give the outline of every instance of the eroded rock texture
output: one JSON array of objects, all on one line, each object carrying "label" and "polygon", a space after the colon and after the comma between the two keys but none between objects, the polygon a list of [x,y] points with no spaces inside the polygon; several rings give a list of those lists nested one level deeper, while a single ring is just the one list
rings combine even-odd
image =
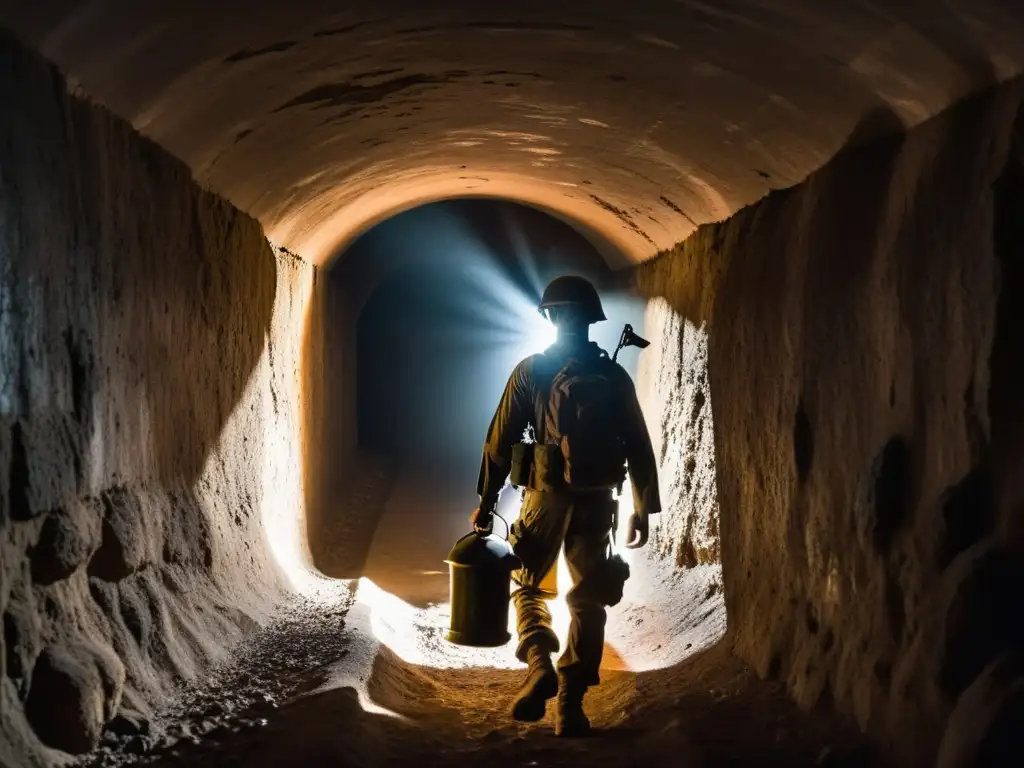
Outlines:
[{"label": "eroded rock texture", "polygon": [[674,312],[666,302],[659,299],[651,302],[646,311],[644,330],[653,344],[640,358],[638,369],[638,390],[658,460],[663,510],[652,531],[652,548],[683,568],[720,562],[719,516],[715,475],[714,428],[708,373],[708,337],[705,328],[696,326]]},{"label": "eroded rock texture", "polygon": [[187,168],[105,111],[67,94],[64,80],[36,55],[0,34],[0,88],[4,101],[0,132],[0,612],[3,618],[0,678],[0,764],[28,765],[47,756],[43,745],[71,752],[87,751],[119,709],[144,714],[167,693],[175,679],[192,675],[263,616],[283,586],[262,532],[295,515],[299,498],[299,346],[314,271],[289,255],[274,252],[257,223],[194,184]]},{"label": "eroded rock texture", "polygon": [[119,706],[125,671],[123,665],[109,647],[77,642],[69,642],[46,647],[34,664],[30,689],[25,705],[25,712],[36,734],[47,745],[72,753],[86,752],[97,743],[105,723],[112,719]]},{"label": "eroded rock texture", "polygon": [[[1012,81],[962,104],[908,133],[899,132],[843,153],[800,186],[772,195],[720,225],[704,227],[690,240],[637,271],[640,293],[670,307],[680,319],[661,322],[668,329],[686,322],[709,333],[708,370],[714,420],[722,550],[729,628],[737,650],[762,673],[781,676],[804,706],[830,699],[878,738],[892,743],[906,764],[931,764],[950,712],[965,689],[985,698],[980,676],[997,654],[1021,645],[1022,443],[1021,429],[1022,269],[1024,185],[1018,117],[1022,83]],[[1022,747],[1020,733],[997,723],[991,740],[983,732],[948,738],[946,764],[976,764],[962,755],[966,743]],[[1019,711],[1012,680],[985,711]],[[685,377],[667,386],[667,397],[691,397]],[[674,461],[685,461],[687,446],[676,443]],[[661,344],[681,335],[666,329]]]}]

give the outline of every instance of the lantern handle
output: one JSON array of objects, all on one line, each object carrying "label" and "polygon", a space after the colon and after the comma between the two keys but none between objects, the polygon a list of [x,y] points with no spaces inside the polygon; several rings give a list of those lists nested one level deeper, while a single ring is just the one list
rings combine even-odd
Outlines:
[{"label": "lantern handle", "polygon": [[[475,529],[458,540],[457,544],[470,536],[474,534],[482,538],[493,533],[493,524],[490,531],[485,530]],[[510,528],[509,524],[501,515],[496,512],[492,512],[492,517],[496,517],[504,523],[506,529],[506,533],[504,540],[508,543],[510,536]]]}]

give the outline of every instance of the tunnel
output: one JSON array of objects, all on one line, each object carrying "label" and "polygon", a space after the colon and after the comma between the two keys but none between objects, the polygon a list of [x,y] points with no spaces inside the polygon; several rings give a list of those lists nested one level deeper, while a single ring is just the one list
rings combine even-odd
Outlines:
[{"label": "tunnel", "polygon": [[[1024,11],[1009,0],[814,3],[806,0],[655,0],[504,4],[395,0],[361,6],[314,0],[44,0],[0,3],[0,766],[70,765],[779,765],[1016,766],[1024,759],[1024,314],[1024,218]],[[583,274],[599,289],[608,317],[592,337],[611,353],[626,322],[652,343],[621,352],[653,442],[662,504],[645,548],[622,551],[632,571],[622,603],[609,610],[600,684],[586,694],[594,738],[557,739],[550,718],[524,726],[505,711],[525,672],[513,646],[479,649],[449,644],[448,549],[469,529],[486,429],[513,365],[552,341],[537,305],[547,280]],[[564,557],[550,611],[563,640],[567,623]],[[519,515],[520,494],[507,487],[497,510],[510,523]]]}]

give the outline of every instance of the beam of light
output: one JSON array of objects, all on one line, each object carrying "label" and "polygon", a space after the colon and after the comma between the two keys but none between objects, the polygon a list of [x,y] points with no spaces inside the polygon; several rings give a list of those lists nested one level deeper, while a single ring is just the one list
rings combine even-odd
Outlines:
[{"label": "beam of light", "polygon": [[521,271],[525,276],[534,295],[540,296],[544,287],[537,260],[531,250],[524,233],[512,219],[510,213],[507,209],[503,211],[506,228],[513,246],[514,254]]}]

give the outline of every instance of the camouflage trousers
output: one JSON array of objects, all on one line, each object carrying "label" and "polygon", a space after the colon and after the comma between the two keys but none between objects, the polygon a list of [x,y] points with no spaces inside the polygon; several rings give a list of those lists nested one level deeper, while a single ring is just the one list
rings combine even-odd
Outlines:
[{"label": "camouflage trousers", "polygon": [[517,657],[525,663],[530,647],[536,645],[551,653],[559,651],[559,641],[552,629],[552,619],[546,601],[557,596],[557,557],[563,547],[573,585],[565,598],[571,617],[566,647],[558,662],[559,672],[577,677],[586,686],[599,684],[599,671],[604,646],[606,608],[610,603],[605,585],[611,535],[617,502],[609,492],[572,495],[527,490],[518,520],[511,525],[510,542],[524,566],[511,574],[517,588],[511,596],[516,613],[518,638]]}]

